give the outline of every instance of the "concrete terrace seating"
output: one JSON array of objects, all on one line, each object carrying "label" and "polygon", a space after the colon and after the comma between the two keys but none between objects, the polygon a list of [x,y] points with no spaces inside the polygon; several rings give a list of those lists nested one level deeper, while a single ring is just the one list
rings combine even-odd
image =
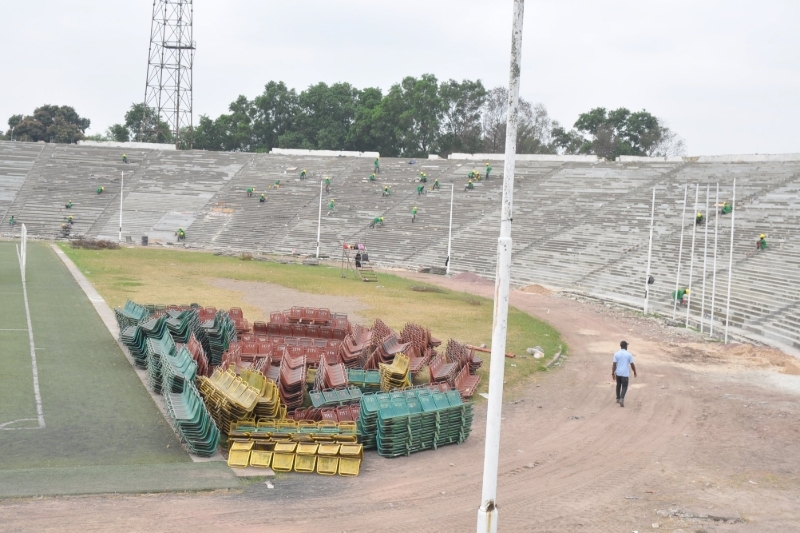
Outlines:
[{"label": "concrete terrace seating", "polygon": [[[54,237],[64,215],[63,202],[73,199],[77,233],[117,238],[119,171],[126,170],[123,232],[137,243],[141,235],[168,242],[179,225],[187,230],[186,246],[228,251],[314,254],[321,179],[331,177],[331,193],[322,192],[321,254],[339,259],[342,242],[364,242],[374,265],[410,268],[445,265],[451,185],[455,186],[451,273],[470,272],[494,278],[503,167],[497,163],[491,179],[477,182],[473,191],[464,191],[469,169],[483,170],[483,161],[433,160],[381,159],[381,171],[374,183],[367,182],[373,168],[371,158],[278,155],[187,151],[127,151],[131,164],[121,165],[121,149],[0,142],[0,177],[0,200],[0,210],[7,204],[35,236]],[[800,175],[798,160],[739,163],[686,161],[652,161],[620,162],[518,161],[514,194],[512,280],[518,286],[534,283],[576,291],[636,306],[643,305],[652,189],[657,189],[651,273],[657,282],[650,286],[650,310],[672,315],[670,293],[675,287],[685,185],[689,184],[680,285],[688,286],[696,183],[700,183],[700,210],[704,211],[706,185],[710,185],[712,205],[717,182],[720,186],[720,201],[730,200],[733,177],[737,179],[736,225],[730,323],[740,332],[762,340],[800,347]],[[691,324],[697,327],[701,310],[710,318],[713,297],[715,329],[724,322],[731,215],[719,217],[716,287],[712,292],[714,209],[710,209],[705,227],[697,227],[692,283]],[[421,170],[428,174],[427,190],[438,178],[442,188],[418,197],[416,178]],[[754,254],[756,236],[762,232],[768,235],[769,250]],[[704,278],[702,259],[706,226],[710,243]],[[367,227],[376,215],[386,218],[383,227]],[[94,189],[105,184],[107,192],[98,198]],[[380,195],[385,184],[393,190],[390,197]],[[411,208],[418,206],[416,222],[411,222]],[[328,214],[328,200],[335,199],[335,209]],[[245,196],[247,187],[256,189],[252,199]],[[298,179],[302,168],[309,172],[306,180]],[[263,191],[268,201],[257,201]],[[281,188],[270,187],[281,179]]]}]

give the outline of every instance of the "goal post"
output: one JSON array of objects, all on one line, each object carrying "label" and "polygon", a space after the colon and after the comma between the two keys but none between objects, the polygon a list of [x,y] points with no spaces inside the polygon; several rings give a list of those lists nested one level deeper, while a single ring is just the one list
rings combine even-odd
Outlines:
[{"label": "goal post", "polygon": [[23,281],[25,281],[26,269],[27,245],[27,229],[24,223],[21,227],[20,238],[20,243],[17,247],[17,251],[21,274]]}]

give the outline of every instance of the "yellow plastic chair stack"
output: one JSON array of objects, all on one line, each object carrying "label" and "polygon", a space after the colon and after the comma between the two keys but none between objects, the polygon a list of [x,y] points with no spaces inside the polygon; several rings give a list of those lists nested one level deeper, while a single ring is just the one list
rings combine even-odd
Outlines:
[{"label": "yellow plastic chair stack", "polygon": [[409,357],[402,353],[397,353],[391,365],[383,363],[379,363],[379,369],[381,385],[381,389],[385,392],[397,389],[404,389],[411,386],[409,375]]},{"label": "yellow plastic chair stack", "polygon": [[261,392],[254,409],[254,416],[258,419],[276,419],[285,418],[286,410],[285,406],[281,405],[278,388],[274,381],[267,378],[260,372],[250,369],[243,369],[240,375],[241,379]]},{"label": "yellow plastic chair stack", "polygon": [[252,413],[261,395],[261,391],[244,381],[231,370],[224,370],[216,369],[211,377],[198,376],[198,388],[203,397],[209,412],[221,431],[227,431],[231,423],[249,417]]},{"label": "yellow plastic chair stack", "polygon": [[248,442],[233,442],[229,451],[228,464],[229,467],[244,468],[250,464],[251,452],[255,444],[252,441]]}]

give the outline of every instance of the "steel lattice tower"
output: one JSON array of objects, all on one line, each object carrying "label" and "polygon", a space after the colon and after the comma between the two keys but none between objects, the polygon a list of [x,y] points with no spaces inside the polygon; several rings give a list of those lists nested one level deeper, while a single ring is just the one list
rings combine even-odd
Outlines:
[{"label": "steel lattice tower", "polygon": [[[192,128],[192,73],[195,45],[193,38],[193,0],[154,0],[151,28],[145,96],[144,100],[145,108],[140,134],[141,140],[147,140],[155,134],[168,134],[158,125],[164,120],[169,126],[176,147],[180,148],[182,128]],[[187,142],[191,149],[191,137]]]}]

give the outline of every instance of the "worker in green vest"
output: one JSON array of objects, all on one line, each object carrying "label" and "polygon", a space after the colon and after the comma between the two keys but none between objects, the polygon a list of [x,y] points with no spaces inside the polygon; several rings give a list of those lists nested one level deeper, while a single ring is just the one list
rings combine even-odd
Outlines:
[{"label": "worker in green vest", "polygon": [[123,163],[127,164],[128,162],[127,155],[123,153],[122,158]]},{"label": "worker in green vest", "polygon": [[681,305],[686,305],[686,301],[688,297],[690,290],[687,288],[682,288],[671,292],[672,299],[676,302]]},{"label": "worker in green vest", "polygon": [[101,186],[96,189],[96,191],[98,195],[103,193],[104,191],[104,187]]},{"label": "worker in green vest", "polygon": [[765,234],[761,234],[758,240],[757,241],[757,251],[760,250],[765,250],[767,247],[767,243],[766,239]]},{"label": "worker in green vest", "polygon": [[300,179],[303,180],[307,177],[306,176],[307,173],[305,169],[303,169],[300,174]]},{"label": "worker in green vest", "polygon": [[411,211],[412,215],[412,223],[414,223],[418,210],[419,209],[415,206],[414,206]]},{"label": "worker in green vest", "polygon": [[424,185],[418,185],[416,189],[419,196],[424,194],[425,189]]},{"label": "worker in green vest", "polygon": [[14,226],[16,225],[16,221],[14,215],[11,215],[10,220],[9,218],[8,224],[13,227]]},{"label": "worker in green vest", "polygon": [[372,173],[369,177],[369,182],[374,182],[376,178],[375,175],[375,173]]},{"label": "worker in green vest", "polygon": [[325,190],[327,194],[329,191],[331,181],[329,177],[326,177],[325,180]]},{"label": "worker in green vest", "polygon": [[384,217],[374,217],[369,227],[374,228],[378,225],[383,225],[384,219]]},{"label": "worker in green vest", "polygon": [[438,179],[436,179],[432,187],[432,190],[439,190],[440,188],[440,184]]},{"label": "worker in green vest", "polygon": [[73,205],[72,201],[70,200],[65,204],[65,208],[67,209],[71,209]]},{"label": "worker in green vest", "polygon": [[392,194],[388,185],[385,185],[383,189],[382,197],[383,196],[389,196]]},{"label": "worker in green vest", "polygon": [[474,180],[475,178],[475,171],[473,168],[468,174],[468,179],[470,180]]},{"label": "worker in green vest", "polygon": [[473,181],[474,180],[470,179],[465,187],[465,191],[468,190],[473,190],[474,188]]},{"label": "worker in green vest", "polygon": [[481,181],[482,177],[480,172],[476,170],[474,172],[474,179],[477,181]]},{"label": "worker in green vest", "polygon": [[380,169],[379,157],[374,160],[374,172],[375,174],[379,173]]},{"label": "worker in green vest", "polygon": [[725,201],[722,206],[720,212],[721,214],[726,215],[724,214],[729,214],[732,212],[733,208],[727,201]]},{"label": "worker in green vest", "polygon": [[696,216],[696,225],[702,225],[704,221],[704,216],[702,213],[698,212]]},{"label": "worker in green vest", "polygon": [[177,237],[179,241],[185,240],[185,235],[186,237],[185,231],[181,228],[179,228],[176,233]]},{"label": "worker in green vest", "polygon": [[427,183],[427,174],[423,172],[420,172],[419,177],[419,181],[422,183]]},{"label": "worker in green vest", "polygon": [[486,164],[486,168],[485,177],[487,180],[489,179],[492,168],[488,162]]},{"label": "worker in green vest", "polygon": [[328,204],[328,213],[329,215],[332,211],[333,212],[335,205],[335,200],[333,199],[331,199]]},{"label": "worker in green vest", "polygon": [[264,193],[263,192],[260,196],[259,201],[261,203],[265,203],[266,199],[266,197]]},{"label": "worker in green vest", "polygon": [[251,197],[253,196],[254,188],[252,187],[248,187],[246,190],[247,197]]},{"label": "worker in green vest", "polygon": [[73,216],[71,215],[66,217],[65,217],[67,224],[72,225],[73,223]]}]

